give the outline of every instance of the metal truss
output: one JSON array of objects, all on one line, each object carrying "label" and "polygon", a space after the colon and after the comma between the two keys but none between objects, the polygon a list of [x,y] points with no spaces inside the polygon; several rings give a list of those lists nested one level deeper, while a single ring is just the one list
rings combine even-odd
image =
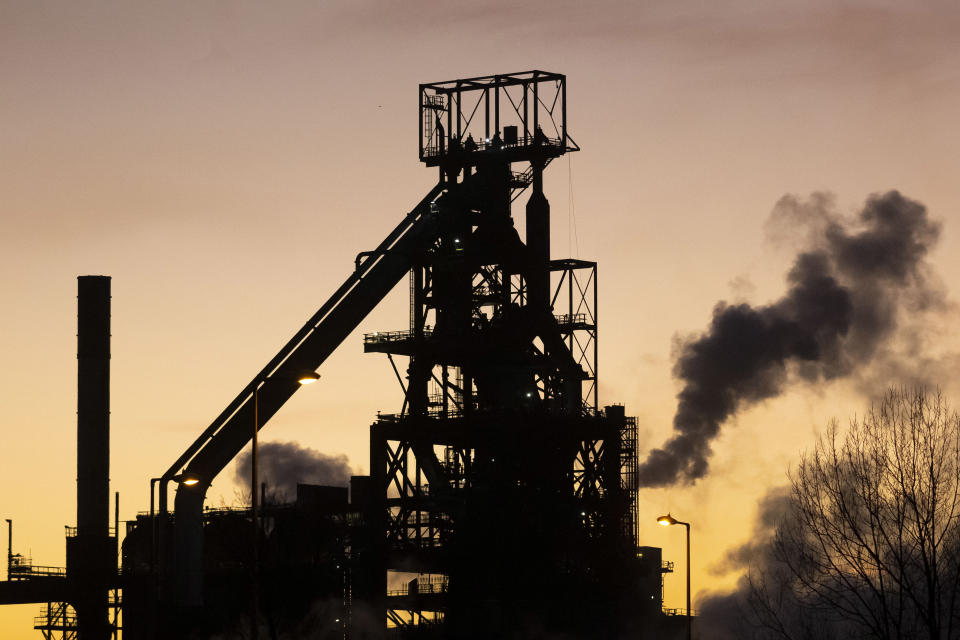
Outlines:
[{"label": "metal truss", "polygon": [[40,615],[34,618],[34,629],[39,630],[44,640],[76,640],[78,636],[78,629],[76,612],[70,604],[63,602],[53,602],[47,604],[42,610]]},{"label": "metal truss", "polygon": [[419,158],[429,165],[438,164],[442,158],[458,148],[463,148],[463,141],[470,139],[474,145],[469,151],[497,150],[510,147],[521,148],[537,145],[552,148],[554,156],[580,149],[567,132],[566,109],[566,77],[560,74],[535,70],[526,72],[470,78],[451,81],[421,84],[419,92]]},{"label": "metal truss", "polygon": [[597,285],[597,263],[572,259],[550,261],[555,283],[551,300],[557,324],[573,358],[586,372],[582,391],[584,409],[588,412],[595,412],[599,409],[598,384],[598,308]]},{"label": "metal truss", "polygon": [[[411,441],[394,441],[386,440],[382,443],[385,448],[387,497],[386,537],[388,548],[399,553],[429,551],[440,547],[448,537],[451,529],[450,516],[437,509],[436,502],[430,494],[430,485],[425,471],[414,450],[416,445]],[[437,467],[438,462],[434,454],[432,462]],[[428,449],[433,453],[433,446]]]}]

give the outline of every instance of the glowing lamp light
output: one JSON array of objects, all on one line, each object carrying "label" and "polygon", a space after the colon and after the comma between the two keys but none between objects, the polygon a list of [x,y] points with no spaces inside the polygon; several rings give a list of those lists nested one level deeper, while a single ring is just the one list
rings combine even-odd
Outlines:
[{"label": "glowing lamp light", "polygon": [[317,374],[313,372],[301,375],[298,379],[299,384],[304,385],[311,384],[318,381],[321,377]]},{"label": "glowing lamp light", "polygon": [[190,474],[179,474],[170,478],[176,482],[183,485],[188,486],[193,486],[198,484],[200,480],[197,476]]},{"label": "glowing lamp light", "polygon": [[678,523],[679,522],[668,513],[667,515],[658,517],[657,520],[658,523],[663,526],[670,526]]}]

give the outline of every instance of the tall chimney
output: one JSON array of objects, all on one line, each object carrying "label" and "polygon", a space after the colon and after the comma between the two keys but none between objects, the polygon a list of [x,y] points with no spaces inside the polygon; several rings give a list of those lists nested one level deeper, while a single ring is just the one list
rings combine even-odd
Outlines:
[{"label": "tall chimney", "polygon": [[82,537],[90,536],[107,537],[109,529],[109,439],[110,292],[111,280],[109,276],[79,276],[78,281],[78,360],[77,517],[78,535]]},{"label": "tall chimney", "polygon": [[71,601],[77,612],[78,640],[109,640],[113,632],[109,619],[108,589],[116,583],[116,537],[110,537],[109,490],[109,378],[110,350],[110,276],[79,276],[78,281],[78,366],[77,453],[77,535],[67,538],[67,576],[75,590]]}]

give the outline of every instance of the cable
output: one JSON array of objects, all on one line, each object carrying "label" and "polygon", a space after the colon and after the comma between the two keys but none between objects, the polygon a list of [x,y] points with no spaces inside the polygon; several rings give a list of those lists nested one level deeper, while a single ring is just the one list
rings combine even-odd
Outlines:
[{"label": "cable", "polygon": [[[572,257],[579,258],[579,241],[576,223],[574,197],[572,170],[572,156],[567,153],[568,163],[568,255],[572,255]],[[571,251],[570,243],[573,242],[573,246],[575,252]]]}]

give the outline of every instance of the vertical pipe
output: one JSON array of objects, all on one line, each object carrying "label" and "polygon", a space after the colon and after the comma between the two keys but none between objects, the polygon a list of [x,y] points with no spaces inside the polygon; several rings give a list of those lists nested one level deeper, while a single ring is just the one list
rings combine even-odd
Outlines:
[{"label": "vertical pipe", "polygon": [[536,131],[539,126],[539,100],[538,87],[539,83],[537,77],[537,73],[534,71],[533,78],[533,108],[534,130],[534,136]]},{"label": "vertical pipe", "polygon": [[561,108],[562,116],[561,139],[560,143],[562,148],[566,148],[567,130],[566,96],[566,77],[561,75],[561,87],[562,95],[561,99],[562,101]]},{"label": "vertical pipe", "polygon": [[422,338],[425,325],[425,319],[423,307],[424,297],[423,293],[424,287],[424,268],[419,265],[415,265],[412,269],[411,324],[411,329],[412,333],[415,338]]},{"label": "vertical pipe", "polygon": [[[453,131],[453,93],[447,93],[447,131]],[[460,117],[457,115],[457,138],[463,138],[462,133],[460,130]],[[458,113],[460,109],[458,105],[457,109]],[[438,112],[437,116],[439,119],[440,115]]]},{"label": "vertical pipe", "polygon": [[[112,548],[114,552],[114,566],[120,566],[120,561],[119,555],[120,547],[119,522],[119,516],[120,496],[119,491],[115,491],[114,528],[114,538],[115,544]],[[118,596],[118,590],[114,587],[113,594],[113,600],[114,604],[113,615],[111,623],[112,630],[111,639],[117,640],[119,632],[118,617],[118,610],[115,605],[119,601]],[[109,614],[109,601],[108,603],[108,616]]]},{"label": "vertical pipe", "polygon": [[494,111],[495,127],[496,133],[500,133],[500,77],[496,75],[494,87],[495,99],[495,107]]},{"label": "vertical pipe", "polygon": [[491,138],[490,129],[490,92],[488,86],[484,91],[484,98],[485,120],[485,138]]},{"label": "vertical pipe", "polygon": [[156,542],[157,564],[157,573],[156,580],[158,588],[158,599],[163,602],[169,602],[173,600],[169,590],[167,576],[171,575],[171,564],[168,552],[168,538],[172,532],[168,525],[168,479],[162,476],[158,479],[157,490],[157,500],[156,527],[157,537]]},{"label": "vertical pipe", "polygon": [[571,328],[568,335],[568,346],[571,356],[575,358],[573,343],[574,343],[574,332],[572,328],[574,312],[574,297],[573,282],[575,271],[573,266],[569,266],[566,271],[568,283],[568,298],[569,304],[568,317],[571,324]]},{"label": "vertical pipe", "polygon": [[6,519],[8,526],[8,540],[7,573],[7,580],[10,581],[10,575],[9,575],[12,564],[13,553],[12,552],[12,519]]},{"label": "vertical pipe", "polygon": [[523,118],[524,140],[524,146],[530,143],[530,128],[528,124],[528,85],[523,83],[523,96],[522,100],[523,106]]},{"label": "vertical pipe", "polygon": [[151,537],[151,551],[150,556],[151,560],[150,565],[151,571],[156,577],[157,569],[157,518],[155,512],[155,485],[159,478],[152,478],[150,481],[150,501],[149,499],[150,509]]},{"label": "vertical pipe", "polygon": [[111,634],[109,619],[108,590],[115,579],[116,555],[111,553],[109,505],[109,404],[111,279],[107,276],[79,276],[78,281],[78,322],[77,345],[78,372],[77,427],[77,534],[75,540],[68,539],[68,577],[83,585],[73,603],[77,611],[78,636],[80,640],[107,640]]},{"label": "vertical pipe", "polygon": [[78,536],[107,537],[109,525],[109,391],[110,337],[110,278],[106,276],[80,276],[78,280],[78,374],[77,511]]},{"label": "vertical pipe", "polygon": [[[463,135],[463,114],[460,110],[460,100],[463,96],[463,95],[458,88],[457,93],[457,137],[462,139]],[[451,127],[447,127],[447,131],[452,131]]]},{"label": "vertical pipe", "polygon": [[252,471],[251,484],[251,503],[252,537],[252,555],[251,566],[252,570],[251,589],[251,639],[257,640],[259,628],[258,623],[259,595],[258,591],[259,585],[258,549],[259,539],[257,487],[258,483],[258,462],[257,457],[259,418],[258,414],[259,406],[259,382],[253,392],[253,426],[251,460]]},{"label": "vertical pipe", "polygon": [[387,477],[388,459],[387,453],[388,449],[387,439],[381,424],[375,424],[370,430],[370,475],[367,499],[359,505],[365,521],[370,524],[359,532],[360,543],[358,557],[359,561],[353,584],[351,615],[363,610],[372,622],[371,637],[380,638],[385,634],[387,604],[385,599],[387,587],[386,571],[387,559],[387,506],[389,482]]},{"label": "vertical pipe", "polygon": [[527,304],[545,309],[550,307],[549,261],[550,257],[550,206],[543,192],[542,174],[543,166],[542,162],[535,161],[533,165],[533,189],[526,206],[526,241],[529,259],[527,273]]},{"label": "vertical pipe", "polygon": [[687,639],[692,640],[692,623],[691,600],[691,583],[690,579],[691,573],[690,557],[691,553],[690,546],[690,530],[691,528],[689,523],[684,523],[686,528],[686,595]]}]

